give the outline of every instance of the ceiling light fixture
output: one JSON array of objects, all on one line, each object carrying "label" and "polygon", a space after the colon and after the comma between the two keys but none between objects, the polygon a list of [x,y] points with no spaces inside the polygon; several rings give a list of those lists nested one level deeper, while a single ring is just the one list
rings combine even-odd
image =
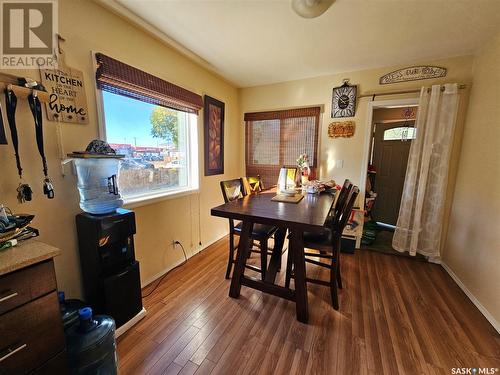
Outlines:
[{"label": "ceiling light fixture", "polygon": [[300,16],[306,18],[314,18],[319,16],[322,14],[333,4],[334,0],[292,0],[292,9]]}]

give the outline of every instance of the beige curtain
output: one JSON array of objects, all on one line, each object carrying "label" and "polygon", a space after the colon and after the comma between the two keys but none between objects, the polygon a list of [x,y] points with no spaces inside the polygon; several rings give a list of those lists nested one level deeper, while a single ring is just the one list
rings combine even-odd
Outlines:
[{"label": "beige curtain", "polygon": [[393,248],[401,252],[407,251],[412,255],[420,253],[436,260],[440,258],[440,241],[442,230],[444,209],[451,151],[459,101],[457,84],[447,84],[442,87],[438,85],[433,86],[430,90],[424,86],[421,91],[419,105],[419,110],[416,121],[416,138],[411,145],[399,215],[393,239]]}]

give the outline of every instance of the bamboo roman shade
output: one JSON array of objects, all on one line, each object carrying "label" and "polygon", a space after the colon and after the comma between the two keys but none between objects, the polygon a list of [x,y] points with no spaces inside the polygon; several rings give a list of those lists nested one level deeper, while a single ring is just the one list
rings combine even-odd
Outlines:
[{"label": "bamboo roman shade", "polygon": [[308,154],[311,168],[314,173],[317,162],[317,151],[320,108],[316,107],[277,111],[246,113],[244,117],[246,124],[246,176],[252,176],[261,175],[265,186],[274,186],[277,182],[281,166],[296,167],[296,160],[300,154]]},{"label": "bamboo roman shade", "polygon": [[97,66],[96,77],[97,87],[102,90],[128,97],[153,104],[195,114],[203,107],[203,101],[201,96],[197,94],[171,83],[100,53],[96,53],[96,58]]}]

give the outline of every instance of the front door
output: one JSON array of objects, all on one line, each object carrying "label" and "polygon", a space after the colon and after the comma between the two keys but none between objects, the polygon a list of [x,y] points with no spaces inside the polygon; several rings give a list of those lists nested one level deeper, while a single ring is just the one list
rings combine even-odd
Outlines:
[{"label": "front door", "polygon": [[413,125],[413,121],[409,124],[376,124],[375,126],[372,163],[375,167],[377,172],[375,182],[375,190],[377,197],[372,212],[372,217],[375,221],[396,226],[399,211],[411,141],[415,135]]}]

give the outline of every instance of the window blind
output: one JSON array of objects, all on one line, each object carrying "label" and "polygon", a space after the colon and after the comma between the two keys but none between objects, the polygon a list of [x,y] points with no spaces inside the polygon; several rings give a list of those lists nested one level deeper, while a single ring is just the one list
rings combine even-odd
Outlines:
[{"label": "window blind", "polygon": [[317,161],[318,136],[320,107],[305,108],[279,111],[245,113],[244,119],[246,124],[246,176],[253,176],[260,175],[266,187],[276,185],[281,167],[296,167],[296,160],[300,154],[308,154],[311,170],[314,177]]},{"label": "window blind", "polygon": [[96,77],[97,87],[102,90],[128,97],[153,104],[166,107],[185,112],[197,114],[199,110],[203,107],[203,101],[201,96],[188,90],[159,78],[150,74],[105,55],[97,52],[96,57],[97,66]]}]

